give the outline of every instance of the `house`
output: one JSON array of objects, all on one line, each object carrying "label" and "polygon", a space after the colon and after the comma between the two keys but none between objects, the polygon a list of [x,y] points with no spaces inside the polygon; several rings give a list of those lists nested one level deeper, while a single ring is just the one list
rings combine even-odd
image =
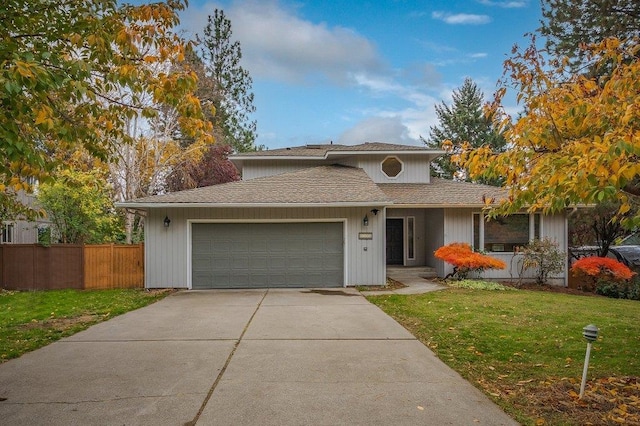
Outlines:
[{"label": "house", "polygon": [[[0,244],[34,244],[39,242],[39,233],[48,227],[49,223],[43,218],[38,218],[32,221],[22,219],[8,220],[0,222]],[[36,200],[35,195],[26,193],[20,190],[17,194],[17,201],[30,208],[34,207]]]},{"label": "house", "polygon": [[[526,244],[533,238],[550,237],[566,252],[567,228],[565,215],[517,214],[487,223],[482,211],[486,201],[505,197],[504,189],[489,186],[431,178],[430,162],[445,152],[420,147],[382,143],[365,143],[358,145],[314,145],[237,154],[230,157],[241,173],[241,181],[131,200],[117,206],[145,211],[146,287],[222,288],[279,287],[334,287],[384,284],[387,265],[430,266],[443,278],[453,267],[435,258],[433,252],[440,246],[454,242],[467,242],[506,262],[509,268],[503,271],[485,271],[484,277],[509,279],[518,277],[518,255],[514,255],[514,247]],[[565,285],[566,272],[555,280]]]}]

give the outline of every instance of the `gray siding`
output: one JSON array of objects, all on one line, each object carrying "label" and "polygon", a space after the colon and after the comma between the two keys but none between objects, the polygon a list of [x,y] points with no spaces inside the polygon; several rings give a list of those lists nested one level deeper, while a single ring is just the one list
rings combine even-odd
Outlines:
[{"label": "gray siding", "polygon": [[[445,209],[444,232],[444,245],[456,242],[463,242],[472,243],[473,231],[472,213],[481,210],[463,209]],[[553,215],[543,216],[541,222],[541,237],[547,237],[557,242],[561,251],[567,254],[567,238],[566,217],[564,213]],[[494,257],[503,260],[507,265],[506,270],[493,270],[485,271],[480,275],[484,278],[518,280],[522,257],[511,253],[490,253]],[[566,277],[567,269],[565,265],[565,271],[551,279],[550,283],[561,285],[566,285]],[[442,275],[437,267],[438,274],[442,277],[453,271],[452,266],[439,261],[442,265]],[[525,279],[532,279],[535,271],[531,271],[523,275]]]},{"label": "gray siding", "polygon": [[[345,223],[345,286],[366,285],[379,285],[385,283],[385,270],[384,235],[384,222],[382,214],[372,215],[369,208],[248,208],[244,209],[210,208],[150,209],[146,221],[145,234],[146,288],[163,288],[167,287],[188,288],[190,284],[190,240],[189,229],[192,221],[203,222],[268,222],[325,220],[330,221],[339,220]],[[373,232],[373,240],[359,240],[358,232]],[[171,220],[170,228],[163,227],[163,220],[166,214]],[[366,213],[369,217],[369,225],[365,228],[361,222]]]},{"label": "gray siding", "polygon": [[360,157],[346,156],[342,158],[333,158],[329,160],[292,160],[283,159],[247,161],[243,164],[242,175],[243,180],[275,175],[311,167],[335,164],[362,168],[375,183],[430,183],[430,177],[429,162],[425,156],[411,156],[411,154],[404,155],[395,155],[403,164],[403,170],[396,178],[389,178],[382,172],[381,164],[388,155],[364,155]]},{"label": "gray siding", "polygon": [[444,209],[427,209],[425,212],[425,221],[426,225],[425,230],[425,251],[426,265],[435,268],[438,276],[442,277],[445,275],[444,266],[444,262],[437,259],[434,255],[435,250],[444,245]]},{"label": "gray siding", "polygon": [[382,171],[381,164],[388,155],[373,155],[363,156],[358,158],[358,167],[362,168],[373,181],[377,183],[430,183],[430,175],[429,162],[425,156],[411,156],[409,153],[404,155],[392,155],[399,159],[403,164],[403,170],[399,175],[394,178],[387,177]]},{"label": "gray siding", "polygon": [[[32,222],[20,220],[3,222],[4,224],[13,224],[13,241],[10,243],[19,244],[32,244],[38,242],[38,226],[48,225],[49,222],[45,219],[38,219]],[[19,191],[17,194],[17,200],[27,206],[32,207],[36,206],[36,197],[31,194],[27,194],[23,191]]]},{"label": "gray siding", "polygon": [[[427,225],[425,221],[425,209],[397,209],[387,208],[386,214],[388,218],[402,218],[404,222],[404,266],[423,266],[427,265],[426,261],[427,257],[426,249],[426,245],[430,237],[427,231]],[[408,234],[408,218],[412,216],[415,220],[414,225],[414,258],[409,260],[408,253],[408,242],[407,238]]]}]

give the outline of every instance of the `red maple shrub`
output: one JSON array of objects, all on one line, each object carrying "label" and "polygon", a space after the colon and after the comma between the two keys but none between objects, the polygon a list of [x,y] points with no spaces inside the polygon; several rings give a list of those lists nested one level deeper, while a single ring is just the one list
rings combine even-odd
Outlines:
[{"label": "red maple shrub", "polygon": [[466,278],[470,272],[480,272],[487,269],[504,269],[506,266],[505,262],[480,253],[474,252],[469,244],[463,243],[452,243],[441,247],[433,253],[436,257],[454,266],[453,276],[462,279]]},{"label": "red maple shrub", "polygon": [[597,279],[602,278],[615,281],[622,281],[631,279],[634,274],[626,265],[614,259],[594,256],[581,258],[572,265],[571,270],[574,275],[584,274],[593,277]]},{"label": "red maple shrub", "polygon": [[592,291],[609,297],[637,299],[637,286],[628,286],[629,282],[635,274],[630,268],[615,259],[594,256],[582,258],[575,262],[571,268],[572,275],[583,278],[582,283],[579,288],[586,291]]}]

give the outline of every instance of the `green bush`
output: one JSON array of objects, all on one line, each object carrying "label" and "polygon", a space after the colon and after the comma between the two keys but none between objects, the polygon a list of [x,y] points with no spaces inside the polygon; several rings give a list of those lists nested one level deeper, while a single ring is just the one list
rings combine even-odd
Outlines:
[{"label": "green bush", "polygon": [[598,280],[596,284],[595,293],[612,298],[636,300],[640,300],[640,278],[636,278],[626,281],[617,281],[602,279]]}]

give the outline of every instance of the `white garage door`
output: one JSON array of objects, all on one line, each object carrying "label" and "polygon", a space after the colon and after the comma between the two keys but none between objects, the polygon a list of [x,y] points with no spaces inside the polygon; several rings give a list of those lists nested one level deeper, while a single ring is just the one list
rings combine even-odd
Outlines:
[{"label": "white garage door", "polygon": [[342,287],[344,278],[344,260],[343,223],[192,223],[192,289],[225,288],[309,287]]}]

